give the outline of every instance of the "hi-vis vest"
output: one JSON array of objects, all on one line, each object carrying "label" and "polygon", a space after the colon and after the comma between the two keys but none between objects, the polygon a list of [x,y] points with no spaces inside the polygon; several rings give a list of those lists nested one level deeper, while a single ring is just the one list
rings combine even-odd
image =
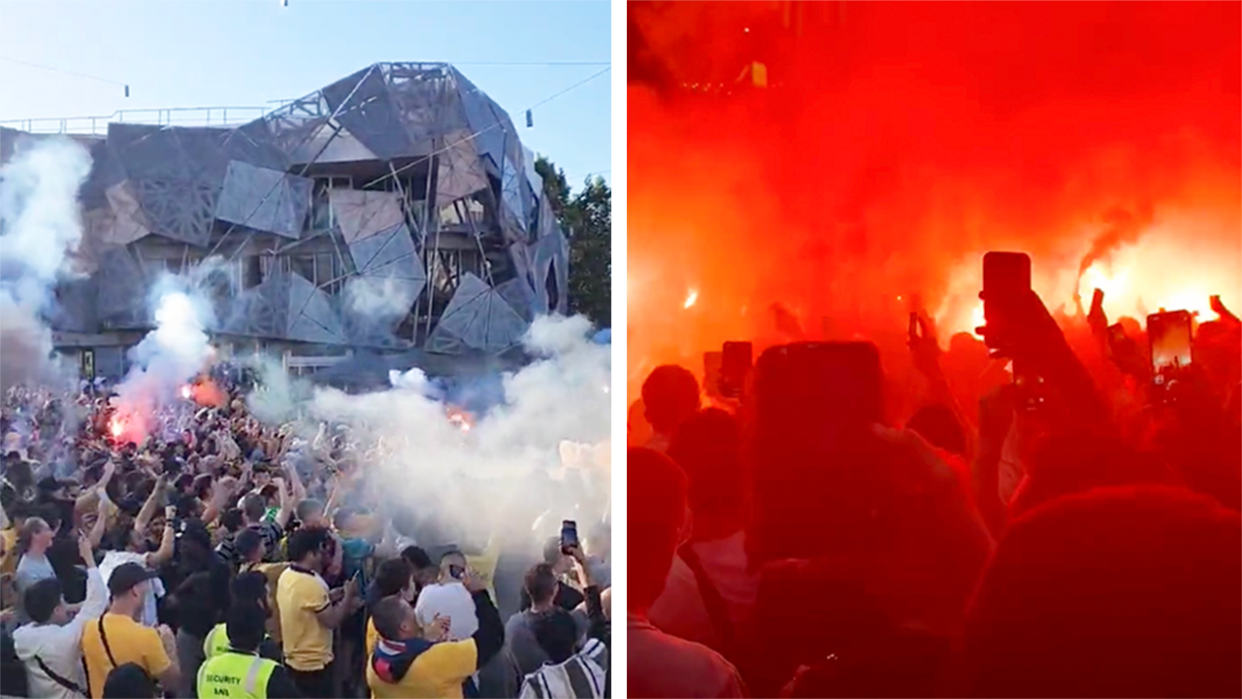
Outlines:
[{"label": "hi-vis vest", "polygon": [[[208,634],[204,641],[203,647],[204,657],[209,659],[228,651],[230,646],[225,623],[219,623]],[[265,642],[269,637],[265,636]]]},{"label": "hi-vis vest", "polygon": [[274,661],[251,654],[229,651],[206,660],[200,667],[197,678],[197,694],[200,699],[209,699],[213,697],[226,697],[232,699],[266,699],[268,682],[277,665]]}]

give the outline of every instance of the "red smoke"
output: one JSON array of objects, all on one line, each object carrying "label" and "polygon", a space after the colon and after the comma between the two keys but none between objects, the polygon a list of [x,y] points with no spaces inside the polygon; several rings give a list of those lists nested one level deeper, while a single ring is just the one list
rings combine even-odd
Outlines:
[{"label": "red smoke", "polygon": [[[946,330],[966,330],[977,303],[980,257],[988,249],[1022,249],[1033,255],[1036,287],[1051,308],[1072,302],[1083,269],[1083,286],[1105,285],[1109,313],[1135,315],[1161,305],[1206,310],[1212,292],[1237,307],[1242,285],[1241,4],[1197,2],[808,3],[802,11],[828,15],[810,41],[745,30],[769,13],[789,12],[785,3],[629,3],[632,25],[642,27],[652,57],[677,74],[730,75],[729,62],[750,51],[770,67],[771,88],[715,99],[658,96],[648,87],[631,84],[628,97],[629,366],[632,372],[672,359],[698,370],[699,353],[725,340],[775,334],[769,304],[780,300],[810,334],[840,337],[904,332],[908,298],[918,292]],[[683,308],[691,290],[699,295],[692,308]],[[631,42],[631,78],[637,57]]]}]

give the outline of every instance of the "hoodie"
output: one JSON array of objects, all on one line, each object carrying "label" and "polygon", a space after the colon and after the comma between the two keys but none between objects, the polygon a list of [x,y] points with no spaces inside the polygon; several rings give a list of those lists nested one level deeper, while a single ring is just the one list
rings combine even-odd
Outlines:
[{"label": "hoodie", "polygon": [[93,566],[88,570],[87,593],[81,608],[73,620],[64,626],[28,624],[17,629],[13,635],[16,654],[26,667],[31,696],[53,699],[75,699],[83,696],[52,679],[38,664],[36,656],[53,672],[85,690],[87,685],[82,661],[81,646],[82,633],[87,623],[99,618],[106,610],[108,603],[107,591],[100,571]]}]

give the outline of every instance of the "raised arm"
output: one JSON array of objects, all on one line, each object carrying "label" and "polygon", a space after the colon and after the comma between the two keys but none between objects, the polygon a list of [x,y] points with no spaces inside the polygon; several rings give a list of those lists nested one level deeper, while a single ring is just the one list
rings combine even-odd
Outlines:
[{"label": "raised arm", "polygon": [[166,476],[162,474],[157,477],[155,485],[136,518],[134,528],[141,533],[145,533],[150,523],[156,512],[164,493],[166,481]]},{"label": "raised arm", "polygon": [[169,507],[166,511],[166,516],[161,543],[157,551],[146,554],[146,564],[148,568],[154,569],[171,559],[174,552],[175,532],[173,521],[175,514],[175,508]]}]

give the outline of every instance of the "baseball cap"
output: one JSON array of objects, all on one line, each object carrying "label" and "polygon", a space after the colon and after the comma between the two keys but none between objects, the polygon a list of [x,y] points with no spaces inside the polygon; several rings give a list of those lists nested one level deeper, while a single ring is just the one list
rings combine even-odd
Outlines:
[{"label": "baseball cap", "polygon": [[137,563],[130,563],[119,564],[113,571],[108,581],[108,588],[111,596],[115,597],[125,594],[138,585],[156,577],[157,573],[148,570]]}]

